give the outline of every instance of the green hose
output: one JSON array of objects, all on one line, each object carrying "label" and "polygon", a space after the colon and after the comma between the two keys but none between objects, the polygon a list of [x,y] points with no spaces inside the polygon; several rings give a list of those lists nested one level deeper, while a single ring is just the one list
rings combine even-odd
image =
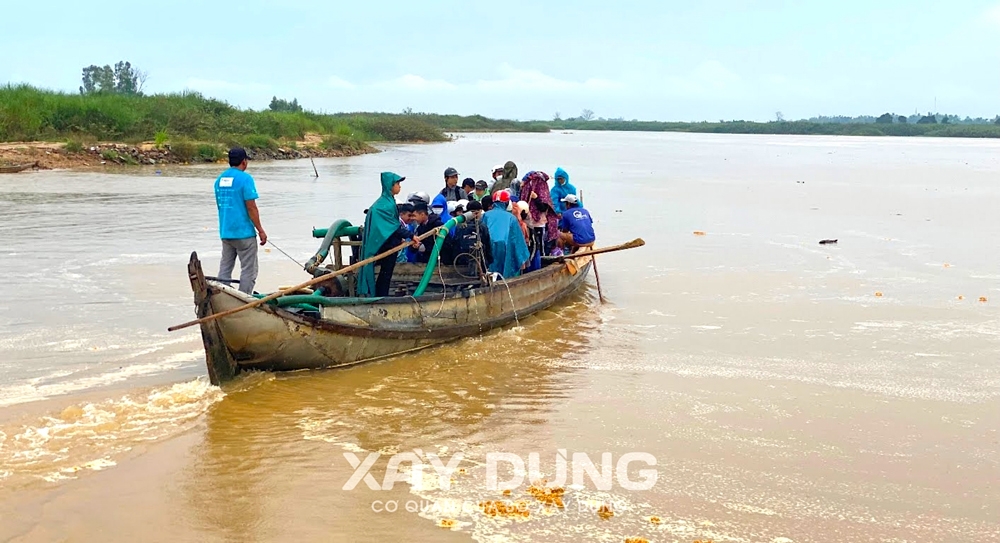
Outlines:
[{"label": "green hose", "polygon": [[339,219],[332,224],[329,229],[313,229],[313,237],[322,237],[323,241],[317,253],[308,261],[304,267],[305,270],[315,275],[319,266],[327,257],[334,239],[344,236],[357,235],[359,231],[359,227],[352,226],[350,222],[344,219]]},{"label": "green hose", "polygon": [[459,224],[466,222],[466,216],[463,214],[451,219],[443,225],[436,235],[436,240],[427,265],[425,271],[419,284],[413,295],[414,297],[418,297],[422,295],[426,289],[432,277],[442,245],[447,237],[451,228]]}]

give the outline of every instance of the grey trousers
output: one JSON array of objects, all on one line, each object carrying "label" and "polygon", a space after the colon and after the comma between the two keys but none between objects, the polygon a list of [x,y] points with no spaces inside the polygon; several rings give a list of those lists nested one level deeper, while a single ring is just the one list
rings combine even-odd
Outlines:
[{"label": "grey trousers", "polygon": [[222,254],[218,278],[226,280],[232,279],[232,274],[237,256],[241,266],[239,290],[247,294],[252,294],[258,272],[258,246],[256,237],[239,239],[222,239]]}]

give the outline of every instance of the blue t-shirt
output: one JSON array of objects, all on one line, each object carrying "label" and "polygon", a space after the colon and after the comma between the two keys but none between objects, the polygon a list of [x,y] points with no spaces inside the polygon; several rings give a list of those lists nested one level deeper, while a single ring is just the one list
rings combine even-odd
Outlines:
[{"label": "blue t-shirt", "polygon": [[578,245],[586,245],[594,242],[596,238],[593,228],[593,221],[591,216],[587,210],[579,207],[564,210],[559,226],[560,230],[570,232],[573,236],[574,243]]},{"label": "blue t-shirt", "polygon": [[256,230],[247,212],[245,201],[258,199],[258,196],[252,176],[236,168],[229,168],[218,177],[215,183],[214,188],[219,218],[220,239],[242,239],[256,237]]}]

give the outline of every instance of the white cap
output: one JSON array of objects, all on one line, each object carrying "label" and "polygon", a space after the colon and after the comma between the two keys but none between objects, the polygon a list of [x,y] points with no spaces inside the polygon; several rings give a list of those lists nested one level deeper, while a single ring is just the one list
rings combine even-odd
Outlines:
[{"label": "white cap", "polygon": [[572,204],[576,204],[580,201],[579,200],[577,196],[573,194],[568,194],[567,196],[561,199],[561,201],[567,203]]},{"label": "white cap", "polygon": [[458,206],[458,202],[456,201],[448,201],[447,205],[448,211],[449,213],[453,213],[457,208]]},{"label": "white cap", "polygon": [[455,202],[457,203],[457,207],[462,207],[463,209],[467,208],[469,201],[466,199],[462,199]]}]

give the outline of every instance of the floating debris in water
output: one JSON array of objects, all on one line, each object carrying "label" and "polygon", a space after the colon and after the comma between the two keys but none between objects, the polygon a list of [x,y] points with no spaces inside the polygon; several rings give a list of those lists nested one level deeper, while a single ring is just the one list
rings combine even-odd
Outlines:
[{"label": "floating debris in water", "polygon": [[945,268],[949,268],[952,266],[948,263],[944,263],[943,266]]},{"label": "floating debris in water", "polygon": [[455,520],[449,519],[442,519],[438,521],[438,526],[444,528],[450,529],[456,526]]},{"label": "floating debris in water", "polygon": [[980,297],[979,298],[979,302],[980,302],[984,303],[988,301],[987,298],[988,297],[982,296]]},{"label": "floating debris in water", "polygon": [[875,291],[875,297],[883,297],[883,293],[881,291],[877,291],[876,293]]},{"label": "floating debris in water", "polygon": [[509,496],[511,495],[511,491],[510,489],[506,489],[501,493],[505,496]]},{"label": "floating debris in water", "polygon": [[554,487],[550,488],[544,486],[545,482],[544,480],[535,483],[527,489],[528,493],[532,495],[536,500],[546,505],[553,505],[560,508],[564,508],[563,497],[565,493],[565,489],[561,487]]},{"label": "floating debris in water", "polygon": [[597,511],[598,516],[603,520],[607,520],[614,516],[614,512],[611,507],[607,504],[603,504]]},{"label": "floating debris in water", "polygon": [[632,538],[625,538],[625,543],[649,543],[649,540],[644,538],[638,537],[634,537]]},{"label": "floating debris in water", "polygon": [[652,516],[648,518],[649,522],[655,525],[659,525],[662,521],[661,517],[656,516]]},{"label": "floating debris in water", "polygon": [[958,295],[957,299],[960,300],[964,300],[964,295]]},{"label": "floating debris in water", "polygon": [[525,520],[531,516],[527,504],[523,499],[516,502],[495,500],[490,500],[477,503],[483,514],[492,517],[496,517]]},{"label": "floating debris in water", "polygon": [[693,234],[697,236],[704,236],[707,234],[703,231],[694,231]]},{"label": "floating debris in water", "polygon": [[820,245],[832,244],[836,244],[838,243],[838,239],[824,239],[820,241],[819,242]]}]

